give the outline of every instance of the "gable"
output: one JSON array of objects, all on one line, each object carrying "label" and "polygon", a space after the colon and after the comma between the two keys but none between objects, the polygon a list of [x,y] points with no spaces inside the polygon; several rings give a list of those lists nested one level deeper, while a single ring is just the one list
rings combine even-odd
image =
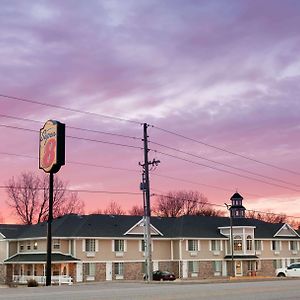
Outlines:
[{"label": "gable", "polygon": [[[133,226],[126,232],[125,231],[124,235],[144,235],[145,233],[144,219],[141,219],[140,221]],[[163,234],[156,228],[151,224],[150,225],[150,232],[151,236],[154,235],[158,235],[163,236]]]},{"label": "gable", "polygon": [[288,224],[284,224],[275,234],[274,237],[299,237],[298,233],[289,225]]}]

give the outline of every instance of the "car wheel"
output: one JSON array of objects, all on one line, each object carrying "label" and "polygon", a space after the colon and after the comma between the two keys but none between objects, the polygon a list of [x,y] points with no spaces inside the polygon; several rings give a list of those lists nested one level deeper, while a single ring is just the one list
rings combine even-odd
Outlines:
[{"label": "car wheel", "polygon": [[285,274],[281,272],[281,273],[278,274],[277,277],[286,277],[286,275]]}]

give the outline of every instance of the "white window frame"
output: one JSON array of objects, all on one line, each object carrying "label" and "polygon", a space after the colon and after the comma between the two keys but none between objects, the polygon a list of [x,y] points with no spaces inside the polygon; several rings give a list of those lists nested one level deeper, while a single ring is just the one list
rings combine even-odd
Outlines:
[{"label": "white window frame", "polygon": [[212,262],[213,266],[214,276],[221,276],[222,272],[222,261],[216,260],[218,261],[214,261]]},{"label": "white window frame", "polygon": [[61,243],[60,239],[53,239],[53,250],[60,250],[61,244]]},{"label": "white window frame", "polygon": [[[281,251],[281,241],[279,240],[272,240],[270,243],[271,250],[275,252],[277,252]],[[276,244],[277,246],[278,244],[278,250],[277,248]],[[275,248],[273,246],[274,244]]]},{"label": "white window frame", "polygon": [[96,272],[96,263],[89,262],[91,263],[86,263],[86,276],[91,280],[93,280],[95,278]]},{"label": "white window frame", "polygon": [[[123,239],[116,239],[112,241],[112,251],[114,252],[118,252],[122,253],[127,251],[127,241]],[[119,243],[119,247],[117,249],[116,247],[116,243]],[[120,245],[123,244],[123,245],[121,248]],[[118,242],[122,242],[121,244]]]},{"label": "white window frame", "polygon": [[96,252],[96,239],[85,239],[84,252],[89,252],[93,253]]},{"label": "white window frame", "polygon": [[252,251],[253,249],[253,237],[251,235],[247,235],[246,238],[246,251]]},{"label": "white window frame", "polygon": [[188,261],[188,272],[194,274],[198,274],[200,271],[200,266],[199,261]]},{"label": "white window frame", "polygon": [[[210,251],[217,252],[223,251],[222,250],[222,241],[220,240],[210,240]],[[213,249],[213,245],[214,243],[216,247],[214,248],[216,249]]]},{"label": "white window frame", "polygon": [[124,277],[124,263],[122,262],[115,262],[114,265],[114,270],[116,279],[123,279]]},{"label": "white window frame", "polygon": [[[289,243],[289,250],[292,251],[299,251],[299,245],[298,241],[290,240]],[[293,248],[292,245],[293,243],[295,245],[295,249],[291,249]]]},{"label": "white window frame", "polygon": [[[198,240],[192,239],[188,239],[190,240],[186,240],[186,251],[191,252],[196,252],[200,251],[200,241]],[[190,246],[189,242],[193,243],[192,244],[192,246],[190,249]]]},{"label": "white window frame", "polygon": [[[254,240],[254,250],[257,251],[263,251],[263,241],[261,240]],[[257,245],[257,244],[260,246],[258,250]]]}]

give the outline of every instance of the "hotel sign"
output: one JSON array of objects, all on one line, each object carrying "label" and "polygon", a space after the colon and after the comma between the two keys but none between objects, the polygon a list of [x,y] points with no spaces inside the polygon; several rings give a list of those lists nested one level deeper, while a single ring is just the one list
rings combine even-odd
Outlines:
[{"label": "hotel sign", "polygon": [[61,166],[65,164],[65,124],[52,120],[48,120],[40,130],[39,155],[39,168],[43,170],[48,173],[54,173],[58,172]]}]

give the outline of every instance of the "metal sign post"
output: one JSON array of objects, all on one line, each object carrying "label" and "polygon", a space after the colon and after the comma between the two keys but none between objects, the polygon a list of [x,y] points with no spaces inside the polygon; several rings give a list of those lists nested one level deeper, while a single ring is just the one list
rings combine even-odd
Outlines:
[{"label": "metal sign post", "polygon": [[61,166],[65,164],[65,125],[57,121],[49,120],[44,125],[42,129],[40,129],[39,157],[39,168],[44,170],[47,173],[49,173],[49,210],[48,214],[47,231],[47,247],[46,270],[46,286],[51,285],[51,266],[52,244],[52,231],[53,209],[53,191],[54,173],[56,173],[60,170]]}]

